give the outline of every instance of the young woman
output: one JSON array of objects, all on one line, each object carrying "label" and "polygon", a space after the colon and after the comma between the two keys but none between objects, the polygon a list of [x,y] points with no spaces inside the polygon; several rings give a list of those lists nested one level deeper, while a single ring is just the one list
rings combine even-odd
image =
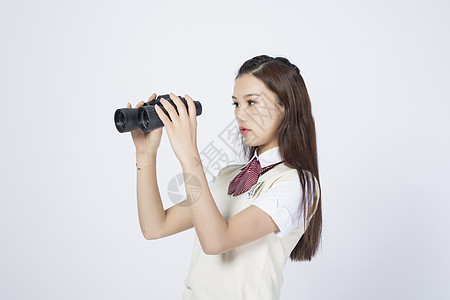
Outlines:
[{"label": "young woman", "polygon": [[[185,281],[183,299],[234,299],[279,299],[282,282],[282,271],[288,258],[293,261],[310,260],[316,253],[321,238],[322,218],[315,127],[310,101],[305,84],[298,68],[286,58],[261,55],[246,61],[240,68],[236,77],[232,100],[235,110],[236,121],[242,135],[244,152],[249,162],[244,165],[232,164],[221,169],[209,188],[201,162],[196,140],[197,121],[193,101],[187,94],[188,111],[177,96],[170,94],[171,100],[176,104],[177,110],[167,101],[161,101],[170,118],[157,106],[156,111],[165,126],[173,151],[181,164],[185,181],[187,199],[165,210],[162,204],[156,178],[156,157],[162,134],[162,128],[146,133],[139,130],[131,131],[136,150],[138,215],[142,232],[146,239],[159,239],[195,227],[195,237],[190,269]],[[136,107],[142,106],[145,102],[140,102]],[[154,93],[148,101],[155,98]]]}]

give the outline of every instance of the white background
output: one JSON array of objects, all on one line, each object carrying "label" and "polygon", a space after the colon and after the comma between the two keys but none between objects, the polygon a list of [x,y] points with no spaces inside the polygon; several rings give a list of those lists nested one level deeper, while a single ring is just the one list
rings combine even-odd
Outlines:
[{"label": "white background", "polygon": [[[180,299],[189,267],[194,228],[161,240],[146,241],[141,234],[137,217],[135,156],[131,135],[117,133],[113,121],[113,111],[129,102],[134,105],[154,93],[188,94],[202,102],[203,114],[198,117],[198,148],[202,149],[211,142],[220,145],[219,134],[234,118],[231,97],[235,73],[244,61],[256,55],[285,56],[299,67],[309,90],[316,124],[323,203],[323,239],[320,252],[311,262],[287,262],[281,299],[449,299],[450,258],[449,225],[449,100],[450,6],[447,1],[230,1],[219,3],[208,1],[0,1],[1,162],[0,241],[0,299]],[[158,180],[165,207],[173,205],[167,195],[167,183],[182,170],[164,133],[158,160]]]}]

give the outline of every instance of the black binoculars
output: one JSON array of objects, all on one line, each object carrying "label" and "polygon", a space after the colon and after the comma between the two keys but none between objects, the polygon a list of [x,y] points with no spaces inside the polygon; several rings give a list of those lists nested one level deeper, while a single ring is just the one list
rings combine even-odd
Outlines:
[{"label": "black binoculars", "polygon": [[[155,110],[155,105],[158,105],[169,118],[171,120],[168,113],[160,102],[161,98],[167,99],[171,105],[175,107],[177,114],[179,114],[176,106],[168,94],[161,95],[151,101],[147,102],[142,106],[138,108],[122,108],[115,111],[114,119],[117,130],[122,133],[131,131],[140,128],[144,132],[148,132],[164,126],[163,122],[159,118]],[[194,101],[197,116],[202,113],[202,107],[200,101]],[[188,111],[188,105],[185,99],[179,96],[180,100],[184,103]]]}]

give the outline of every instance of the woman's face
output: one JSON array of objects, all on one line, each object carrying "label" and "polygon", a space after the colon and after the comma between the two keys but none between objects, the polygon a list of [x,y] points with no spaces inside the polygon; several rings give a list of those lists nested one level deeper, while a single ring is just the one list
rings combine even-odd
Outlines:
[{"label": "woman's face", "polygon": [[[275,134],[284,117],[284,107],[278,104],[276,94],[267,89],[265,85],[261,80],[250,74],[246,74],[239,77],[236,81],[232,98],[235,109],[235,117],[241,133],[243,135],[245,144],[249,146],[259,146],[259,151],[258,155],[278,145]],[[244,127],[249,130],[241,130]]]}]

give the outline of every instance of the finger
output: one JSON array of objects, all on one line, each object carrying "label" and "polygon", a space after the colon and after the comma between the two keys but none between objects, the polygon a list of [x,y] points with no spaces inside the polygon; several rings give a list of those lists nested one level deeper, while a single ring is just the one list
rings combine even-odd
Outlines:
[{"label": "finger", "polygon": [[184,97],[186,100],[188,107],[189,112],[189,116],[190,120],[196,120],[196,108],[193,100],[190,96],[186,94]]},{"label": "finger", "polygon": [[[172,124],[171,120],[169,118],[163,111],[159,106],[160,105],[155,105],[155,111],[162,122],[166,128],[169,128]],[[165,101],[161,101],[161,103],[166,101],[164,100]],[[171,106],[170,103],[169,105]]]},{"label": "finger", "polygon": [[144,101],[140,101],[136,106],[136,108],[138,108],[144,105],[146,103]]},{"label": "finger", "polygon": [[149,98],[147,102],[149,102],[153,100],[157,97],[156,93],[153,93]]},{"label": "finger", "polygon": [[178,113],[181,118],[185,118],[187,115],[186,107],[185,106],[183,102],[175,94],[171,93],[170,92],[170,97],[176,106]]},{"label": "finger", "polygon": [[179,118],[178,117],[177,113],[174,107],[167,99],[163,98],[162,97],[160,102],[169,115],[171,122],[177,122],[175,121]]},{"label": "finger", "polygon": [[130,104],[128,101],[127,106],[127,108],[132,108],[131,102]]}]

